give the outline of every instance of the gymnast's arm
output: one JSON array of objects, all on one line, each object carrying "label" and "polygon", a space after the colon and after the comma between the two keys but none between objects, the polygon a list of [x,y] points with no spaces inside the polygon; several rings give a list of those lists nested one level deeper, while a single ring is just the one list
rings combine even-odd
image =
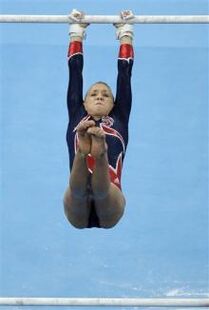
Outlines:
[{"label": "gymnast's arm", "polygon": [[132,36],[126,36],[126,35],[121,38],[120,39],[120,44],[118,60],[118,70],[117,83],[116,92],[115,107],[115,111],[118,116],[121,120],[126,122],[128,121],[131,109],[132,101],[131,79],[133,62],[134,58],[134,53],[132,41],[133,41]]},{"label": "gymnast's arm", "polygon": [[78,36],[71,36],[68,52],[68,57],[69,77],[69,81],[67,95],[67,105],[69,118],[75,114],[76,112],[81,106],[83,102],[83,78],[82,74],[83,68],[83,41],[82,37]]}]

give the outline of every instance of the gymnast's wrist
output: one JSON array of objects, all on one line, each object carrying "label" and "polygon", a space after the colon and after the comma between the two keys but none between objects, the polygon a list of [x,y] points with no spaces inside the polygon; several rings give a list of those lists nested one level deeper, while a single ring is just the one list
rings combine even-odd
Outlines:
[{"label": "gymnast's wrist", "polygon": [[74,40],[81,41],[85,39],[86,39],[86,34],[85,30],[87,26],[88,25],[72,24],[70,25],[69,34],[72,42]]}]

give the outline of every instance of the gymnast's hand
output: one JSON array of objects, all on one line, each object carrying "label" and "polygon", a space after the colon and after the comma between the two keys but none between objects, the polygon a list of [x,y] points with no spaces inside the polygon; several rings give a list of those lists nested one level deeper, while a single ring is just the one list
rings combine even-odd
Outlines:
[{"label": "gymnast's hand", "polygon": [[105,137],[105,133],[103,129],[99,127],[93,126],[89,128],[88,128],[87,132],[91,137],[91,150],[90,152],[93,157],[98,159],[99,158],[103,157],[106,154],[107,150],[107,145]]},{"label": "gymnast's hand", "polygon": [[70,25],[69,34],[72,40],[74,38],[79,38],[82,40],[86,38],[86,34],[85,30],[89,24],[87,23],[78,23],[85,17],[85,13],[77,10],[75,9],[74,8],[68,17],[69,19],[70,20],[74,22]]},{"label": "gymnast's hand", "polygon": [[133,12],[129,10],[125,10],[120,12],[120,16],[122,20],[126,21],[126,23],[117,23],[113,25],[116,27],[116,35],[117,39],[121,40],[123,37],[127,37],[131,39],[132,40],[134,35],[133,30],[133,25],[127,22],[130,20],[134,18],[134,16]]},{"label": "gymnast's hand", "polygon": [[89,133],[87,132],[89,128],[93,127],[95,126],[95,122],[92,120],[88,121],[81,121],[77,127],[78,140],[79,140],[78,148],[80,153],[84,156],[88,155],[90,153],[91,149],[91,138]]}]

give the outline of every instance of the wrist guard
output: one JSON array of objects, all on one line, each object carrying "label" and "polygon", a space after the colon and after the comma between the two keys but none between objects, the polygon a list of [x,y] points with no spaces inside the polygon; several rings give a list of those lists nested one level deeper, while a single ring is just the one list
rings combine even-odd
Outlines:
[{"label": "wrist guard", "polygon": [[79,37],[83,39],[86,39],[86,35],[85,28],[83,27],[79,24],[72,24],[70,25],[69,34],[71,38],[74,37]]},{"label": "wrist guard", "polygon": [[129,24],[122,24],[118,26],[116,30],[116,36],[118,40],[119,38],[119,41],[122,37],[127,36],[131,38],[132,40],[134,36],[133,29],[133,25]]}]

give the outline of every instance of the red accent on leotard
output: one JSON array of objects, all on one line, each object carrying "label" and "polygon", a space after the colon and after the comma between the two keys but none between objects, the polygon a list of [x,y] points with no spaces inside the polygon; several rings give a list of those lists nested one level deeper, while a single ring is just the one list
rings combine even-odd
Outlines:
[{"label": "red accent on leotard", "polygon": [[[122,157],[120,157],[117,163],[116,169],[115,169],[110,165],[109,164],[109,169],[110,181],[115,185],[121,190],[121,182],[122,164]],[[89,154],[86,158],[86,162],[88,169],[92,174],[95,168],[95,158]]]},{"label": "red accent on leotard", "polygon": [[121,44],[120,47],[119,54],[119,58],[129,59],[132,58],[133,60],[134,56],[133,46],[129,44]]},{"label": "red accent on leotard", "polygon": [[69,46],[68,53],[68,57],[70,57],[76,54],[81,53],[82,55],[83,51],[83,47],[82,42],[78,41],[73,41],[72,43],[71,41]]}]

